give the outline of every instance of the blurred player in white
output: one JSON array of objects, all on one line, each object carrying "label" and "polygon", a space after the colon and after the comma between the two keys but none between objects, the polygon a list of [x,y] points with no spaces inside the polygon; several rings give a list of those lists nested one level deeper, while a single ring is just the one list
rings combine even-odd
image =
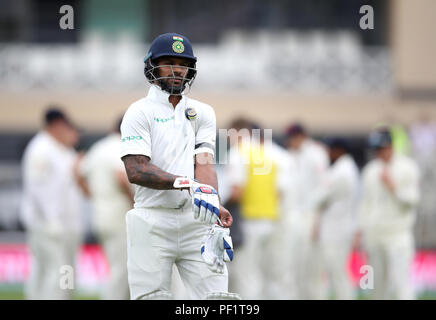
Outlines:
[{"label": "blurred player in white", "polygon": [[349,147],[347,141],[341,138],[333,138],[328,141],[328,148],[331,165],[328,170],[324,186],[319,191],[316,201],[317,215],[315,221],[313,236],[314,241],[318,241],[321,249],[322,261],[322,265],[328,279],[329,285],[335,299],[346,300],[353,299],[353,288],[348,273],[347,265],[350,252],[352,246],[353,226],[354,213],[356,209],[359,186],[359,171],[352,157],[348,152]]},{"label": "blurred player in white", "polygon": [[127,276],[127,248],[125,218],[125,213],[133,207],[133,187],[128,180],[123,163],[119,157],[121,136],[119,128],[121,121],[117,121],[112,133],[94,143],[78,165],[77,177],[84,193],[91,197],[93,208],[92,224],[99,241],[102,245],[110,268],[110,274],[109,279],[102,293],[102,299],[116,300],[129,299],[129,292]]},{"label": "blurred player in white", "polygon": [[295,172],[292,176],[295,181],[296,189],[295,202],[292,208],[292,212],[288,215],[289,219],[286,223],[289,225],[290,245],[292,281],[291,289],[293,298],[298,299],[325,299],[327,296],[326,286],[322,278],[321,259],[318,241],[314,242],[311,236],[315,221],[316,203],[316,197],[319,188],[323,185],[329,164],[328,154],[324,146],[312,139],[307,135],[304,127],[300,124],[292,124],[287,131],[287,145],[296,167]]},{"label": "blurred player in white", "polygon": [[393,149],[391,136],[388,129],[380,129],[370,134],[368,143],[371,148],[375,150],[376,158],[370,161],[364,168],[362,174],[362,197],[359,212],[359,230],[356,236],[357,245],[363,235],[362,242],[368,254],[368,263],[374,270],[374,289],[370,291],[372,299],[414,299],[414,292],[409,279],[415,250],[414,245],[413,227],[416,217],[416,208],[418,204],[420,194],[419,189],[419,169],[413,160],[403,155],[396,154]]},{"label": "blurred player in white", "polygon": [[[187,97],[183,93],[187,85],[191,86],[196,74],[196,60],[189,40],[184,36],[173,33],[159,35],[152,43],[146,58],[144,73],[151,85],[147,96],[132,104],[124,115],[121,127],[121,155],[130,182],[135,184],[134,208],[126,216],[128,247],[128,279],[132,299],[166,299],[173,298],[170,291],[172,268],[176,265],[190,298],[195,299],[239,299],[238,295],[228,292],[228,276],[225,261],[232,259],[233,253],[228,228],[232,223],[232,216],[220,203],[217,191],[217,179],[213,162],[216,134],[215,111],[208,105]],[[217,221],[222,221],[224,228],[218,228]]]},{"label": "blurred player in white", "polygon": [[272,141],[271,134],[264,136],[267,131],[254,124],[250,128],[251,138],[241,134],[242,142],[233,146],[230,150],[229,163],[227,169],[232,191],[232,198],[240,200],[241,210],[241,226],[244,241],[238,253],[238,257],[234,265],[238,292],[246,299],[278,299],[283,298],[282,285],[284,274],[278,264],[282,263],[279,258],[282,253],[281,247],[285,243],[279,243],[279,232],[287,232],[278,228],[282,217],[282,198],[288,185],[290,157],[285,150]]},{"label": "blurred player in white", "polygon": [[66,116],[60,109],[53,107],[48,110],[45,115],[45,127],[33,137],[25,149],[22,163],[23,181],[22,218],[26,228],[29,247],[31,255],[31,270],[25,293],[27,299],[69,299],[73,291],[66,286],[61,288],[61,277],[64,271],[60,267],[67,266],[75,267],[75,257],[82,239],[83,225],[81,213],[81,199],[80,191],[74,178],[73,168],[77,155],[73,147],[78,143],[79,136],[77,131]]}]

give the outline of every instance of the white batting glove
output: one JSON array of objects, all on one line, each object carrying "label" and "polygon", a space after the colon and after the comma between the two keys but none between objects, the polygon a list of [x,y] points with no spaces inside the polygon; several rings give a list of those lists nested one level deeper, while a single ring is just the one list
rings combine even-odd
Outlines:
[{"label": "white batting glove", "polygon": [[224,271],[225,262],[229,262],[233,260],[233,248],[232,239],[230,236],[230,228],[224,228],[216,224],[211,227],[209,231],[205,236],[202,241],[201,250],[201,254],[203,259],[212,271],[218,273],[223,273]]},{"label": "white batting glove", "polygon": [[214,224],[218,221],[219,217],[219,198],[217,193],[215,189],[211,186],[206,184],[202,184],[193,179],[179,177],[174,182],[173,187],[179,189],[189,189],[190,194],[192,198],[192,203],[194,218],[206,224]]}]

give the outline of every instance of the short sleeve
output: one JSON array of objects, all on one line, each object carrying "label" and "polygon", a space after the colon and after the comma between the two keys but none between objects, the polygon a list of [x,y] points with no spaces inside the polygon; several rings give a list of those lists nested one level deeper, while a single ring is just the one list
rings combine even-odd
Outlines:
[{"label": "short sleeve", "polygon": [[148,120],[144,113],[138,108],[134,108],[131,106],[124,115],[121,125],[121,149],[120,158],[130,154],[137,155],[143,155],[151,158],[151,142],[150,125]]},{"label": "short sleeve", "polygon": [[216,116],[214,111],[212,107],[205,105],[200,116],[196,135],[195,142],[195,146],[194,155],[197,154],[206,152],[211,154],[214,156],[215,151],[216,135]]},{"label": "short sleeve", "polygon": [[85,154],[85,155],[80,162],[79,167],[79,173],[80,175],[85,177],[88,176],[88,175],[91,170],[91,161],[90,157],[91,157],[89,150],[87,154]]}]

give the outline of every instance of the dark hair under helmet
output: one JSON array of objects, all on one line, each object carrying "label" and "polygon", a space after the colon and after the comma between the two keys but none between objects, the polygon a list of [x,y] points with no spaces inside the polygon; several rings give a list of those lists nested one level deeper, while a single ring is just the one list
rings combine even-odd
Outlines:
[{"label": "dark hair under helmet", "polygon": [[[145,65],[144,70],[144,74],[150,83],[158,82],[162,90],[174,95],[180,95],[185,90],[186,85],[191,86],[195,78],[197,70],[196,69],[196,64],[197,58],[194,56],[192,46],[188,38],[182,35],[175,33],[165,33],[155,38],[151,44],[150,48],[147,55],[144,60]],[[160,77],[158,72],[160,66],[156,65],[155,60],[162,57],[175,57],[188,59],[192,64],[188,67],[188,71],[185,77],[176,76],[173,71],[173,75],[168,77]],[[168,84],[167,80],[173,78],[180,79],[183,83],[179,86],[172,86]]]},{"label": "dark hair under helmet", "polygon": [[369,148],[374,149],[378,149],[386,147],[392,144],[392,138],[388,128],[383,128],[376,131],[371,132],[368,138],[368,144]]}]

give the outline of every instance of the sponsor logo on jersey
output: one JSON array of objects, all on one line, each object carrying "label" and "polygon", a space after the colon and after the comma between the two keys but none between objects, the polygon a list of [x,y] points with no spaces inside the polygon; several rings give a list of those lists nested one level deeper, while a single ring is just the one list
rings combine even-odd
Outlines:
[{"label": "sponsor logo on jersey", "polygon": [[128,136],[123,138],[122,137],[122,142],[136,140],[141,140],[143,139],[142,136]]},{"label": "sponsor logo on jersey", "polygon": [[164,123],[171,120],[174,120],[174,116],[172,116],[168,118],[162,118],[154,117],[154,120],[159,123],[160,121],[160,123]]}]

